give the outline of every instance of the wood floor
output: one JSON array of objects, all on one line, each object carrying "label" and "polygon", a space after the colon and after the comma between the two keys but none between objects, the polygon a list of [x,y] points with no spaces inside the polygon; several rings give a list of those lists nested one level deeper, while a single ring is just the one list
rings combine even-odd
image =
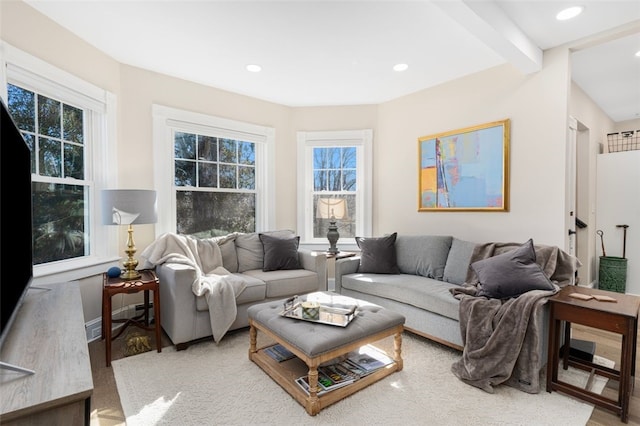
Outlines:
[{"label": "wood floor", "polygon": [[[91,426],[102,426],[125,425],[125,420],[120,402],[112,369],[106,366],[104,341],[98,340],[89,343],[89,348],[93,375],[94,389],[92,399]],[[573,338],[596,342],[596,354],[615,361],[618,366],[619,360],[620,337],[616,334],[577,325],[572,325]],[[600,426],[623,425],[619,417],[608,411],[596,407],[587,425],[592,426]],[[628,426],[640,426],[640,373],[637,373],[635,383],[636,388],[631,400],[631,406]],[[124,334],[112,342],[112,360],[123,358],[124,340]],[[617,398],[617,382],[610,381],[602,394],[612,398]],[[148,332],[152,348],[156,347],[152,331]],[[166,335],[163,335],[163,347],[171,345],[170,341]],[[637,354],[637,364],[640,371],[640,350]]]}]

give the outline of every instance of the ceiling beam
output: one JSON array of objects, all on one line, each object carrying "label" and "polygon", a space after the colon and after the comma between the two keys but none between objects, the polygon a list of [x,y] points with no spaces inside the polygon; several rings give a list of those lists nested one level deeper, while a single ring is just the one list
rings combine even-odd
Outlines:
[{"label": "ceiling beam", "polygon": [[434,4],[440,7],[443,11],[486,45],[525,74],[536,72],[542,69],[543,53],[507,16],[501,8],[495,3],[490,1],[454,0],[447,1],[435,1]]}]

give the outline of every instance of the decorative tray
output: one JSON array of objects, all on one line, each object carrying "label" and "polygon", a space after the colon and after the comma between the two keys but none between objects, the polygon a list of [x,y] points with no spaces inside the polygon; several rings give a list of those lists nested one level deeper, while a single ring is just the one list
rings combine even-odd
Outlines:
[{"label": "decorative tray", "polygon": [[346,327],[355,317],[357,313],[357,305],[329,304],[319,304],[317,319],[311,318],[307,315],[303,315],[303,311],[302,302],[298,301],[297,295],[286,300],[284,304],[284,308],[280,315],[285,317],[312,322],[326,324],[335,326]]}]

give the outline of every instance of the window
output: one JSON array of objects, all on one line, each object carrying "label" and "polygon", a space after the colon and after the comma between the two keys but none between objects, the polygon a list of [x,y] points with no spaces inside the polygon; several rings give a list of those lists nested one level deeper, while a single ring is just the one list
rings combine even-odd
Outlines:
[{"label": "window", "polygon": [[103,267],[98,265],[106,262],[108,234],[95,225],[100,222],[95,213],[100,210],[94,205],[95,192],[107,184],[104,164],[111,158],[107,135],[109,128],[107,113],[114,103],[114,97],[107,92],[3,43],[2,80],[6,82],[6,102],[9,110],[21,131],[31,151],[31,170],[32,174],[34,275],[36,279],[47,275],[73,272],[63,278],[59,275],[54,280],[79,278],[95,273],[91,269],[80,272],[79,268],[94,266],[101,271]]},{"label": "window", "polygon": [[313,132],[298,132],[298,167],[299,190],[298,226],[301,236],[301,241],[307,244],[327,244],[327,232],[331,221],[335,221],[340,235],[339,244],[355,244],[353,237],[360,235],[371,235],[371,161],[372,130],[361,130],[359,131]]},{"label": "window", "polygon": [[33,264],[37,265],[67,259],[82,257],[89,254],[88,233],[84,212],[85,201],[89,192],[89,183],[85,178],[84,151],[85,111],[57,100],[12,84],[7,84],[8,108],[20,130],[31,151],[31,162],[33,202]]},{"label": "window", "polygon": [[155,105],[154,110],[154,137],[158,142],[155,146],[156,177],[158,196],[158,208],[169,213],[160,218],[156,233],[173,232],[200,237],[225,235],[231,232],[248,232],[270,229],[269,200],[272,193],[273,184],[266,184],[270,179],[273,183],[273,167],[267,167],[274,135],[274,129]]}]

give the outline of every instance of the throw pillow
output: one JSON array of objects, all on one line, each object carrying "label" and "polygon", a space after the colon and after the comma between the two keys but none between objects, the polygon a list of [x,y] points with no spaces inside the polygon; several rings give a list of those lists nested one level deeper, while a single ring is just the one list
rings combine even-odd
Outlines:
[{"label": "throw pillow", "polygon": [[361,251],[360,262],[358,272],[365,273],[400,274],[397,262],[395,243],[397,236],[397,232],[384,237],[355,237],[356,241]]},{"label": "throw pillow", "polygon": [[452,240],[452,236],[420,235],[398,235],[395,242],[396,255],[399,271],[401,273],[422,276],[438,280],[442,280],[444,270]]},{"label": "throw pillow", "polygon": [[465,283],[468,275],[471,260],[476,243],[459,239],[454,237],[451,246],[446,262],[443,275],[443,281],[454,284],[461,285]]},{"label": "throw pillow", "polygon": [[[264,258],[263,245],[257,232],[251,233],[242,233],[236,234],[235,245],[237,256],[238,268],[236,272],[243,273],[249,270],[253,270],[262,269],[264,262]],[[271,236],[284,237],[292,237],[296,235],[292,230],[278,230],[262,232]]]},{"label": "throw pillow", "polygon": [[264,234],[258,234],[263,246],[264,256],[263,271],[286,270],[297,269],[301,268],[298,257],[299,236],[286,238],[286,237],[281,238]]},{"label": "throw pillow", "polygon": [[478,296],[501,299],[515,297],[532,290],[553,290],[555,287],[537,263],[533,241],[532,238],[516,249],[508,252],[475,262],[471,266],[478,277],[480,289]]}]

